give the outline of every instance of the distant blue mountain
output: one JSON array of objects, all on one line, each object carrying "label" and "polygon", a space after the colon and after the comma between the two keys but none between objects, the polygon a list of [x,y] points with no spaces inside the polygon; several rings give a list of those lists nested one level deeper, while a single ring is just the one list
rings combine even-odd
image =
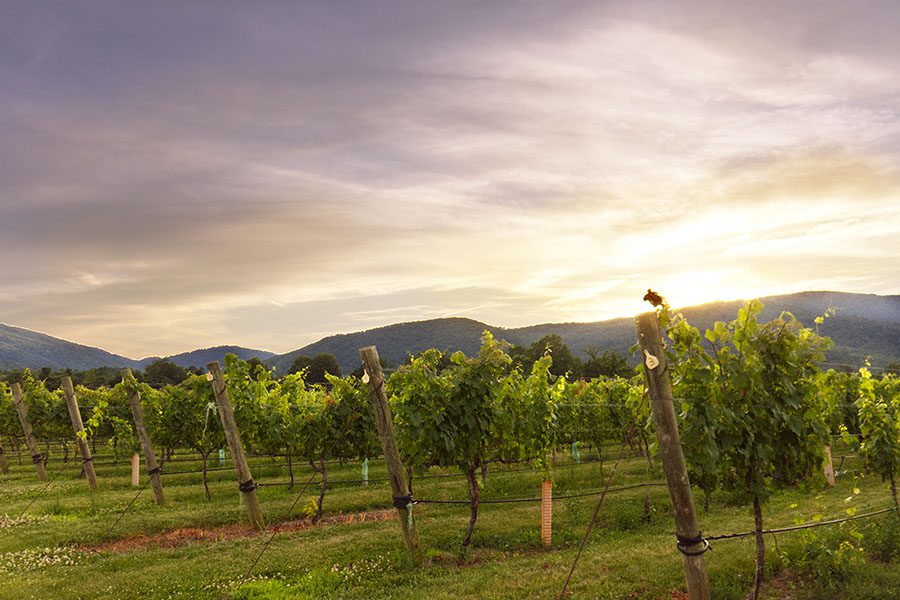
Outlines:
[{"label": "distant blue mountain", "polygon": [[[585,357],[588,349],[611,350],[627,355],[635,340],[633,318],[623,318],[591,323],[551,323],[518,328],[502,328],[465,318],[446,318],[396,324],[360,332],[329,336],[314,343],[281,355],[237,346],[221,346],[177,354],[167,358],[181,366],[205,367],[210,360],[222,361],[225,354],[231,352],[246,360],[255,356],[275,367],[278,374],[286,374],[297,355],[313,356],[323,352],[335,355],[344,372],[351,372],[359,366],[358,348],[376,344],[382,357],[396,364],[404,362],[409,355],[432,347],[447,351],[461,350],[470,355],[477,351],[482,331],[489,330],[497,337],[517,345],[529,345],[547,334],[558,334],[576,355]],[[835,316],[827,319],[820,328],[822,334],[830,336],[836,344],[828,353],[828,363],[858,366],[868,357],[875,368],[882,368],[892,362],[900,361],[900,295],[885,296],[834,292],[804,292],[761,298],[766,307],[762,317],[769,320],[783,311],[790,311],[806,325],[812,325],[815,318],[829,308],[837,310]],[[133,359],[22,328],[0,324],[0,370],[23,367],[83,370],[101,366],[142,368],[158,358]],[[714,322],[733,320],[744,301],[712,303],[680,309],[690,323],[702,329],[711,327]]]},{"label": "distant blue mountain", "polygon": [[[288,353],[272,357],[268,362],[280,374],[287,373],[296,355],[311,356],[323,352],[335,355],[344,372],[351,372],[359,367],[358,348],[376,344],[380,356],[395,364],[404,362],[407,356],[432,347],[449,351],[461,350],[468,354],[476,352],[482,332],[489,329],[496,337],[518,345],[528,345],[549,334],[558,334],[574,353],[584,359],[591,348],[601,351],[612,350],[627,356],[635,341],[634,320],[630,317],[590,323],[550,323],[517,328],[500,328],[467,318],[449,318],[396,324],[355,333],[334,335]],[[883,367],[892,362],[900,360],[900,295],[886,296],[832,292],[803,292],[793,294],[761,298],[766,307],[761,317],[768,321],[784,311],[790,311],[807,326],[813,326],[815,318],[831,306],[836,310],[835,316],[827,319],[820,329],[821,333],[831,337],[836,344],[828,353],[829,363],[860,366],[868,356],[875,367]],[[681,309],[691,324],[703,330],[716,322],[733,320],[745,301],[731,301],[705,304]]]},{"label": "distant blue mountain", "polygon": [[[41,333],[0,323],[0,369],[29,368],[36,370],[41,368],[85,370],[97,367],[128,367],[141,370],[159,357],[151,357],[138,360],[107,352],[101,349],[64,340]],[[233,353],[245,360],[255,356],[264,361],[275,355],[270,352],[245,348],[237,346],[220,346],[172,355],[166,358],[183,367],[193,366],[202,367],[214,360],[222,361],[226,353]]]}]

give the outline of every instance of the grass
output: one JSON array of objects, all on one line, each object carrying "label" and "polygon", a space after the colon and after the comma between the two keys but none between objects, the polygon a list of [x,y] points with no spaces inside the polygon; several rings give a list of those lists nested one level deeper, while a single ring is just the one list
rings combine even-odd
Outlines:
[{"label": "grass", "polygon": [[[163,477],[168,506],[157,507],[148,488],[111,532],[109,527],[138,491],[130,485],[130,464],[104,465],[97,458],[100,489],[91,493],[74,466],[59,471],[60,463],[50,462],[49,473],[58,476],[43,494],[29,464],[12,464],[11,473],[0,477],[0,599],[89,598],[221,598],[243,581],[232,598],[486,599],[557,598],[597,498],[557,499],[554,505],[554,548],[546,551],[539,542],[539,503],[482,505],[471,551],[461,555],[459,546],[468,518],[467,505],[417,505],[418,530],[430,564],[421,570],[410,568],[395,520],[329,524],[277,534],[250,577],[244,575],[270,536],[222,537],[174,547],[139,544],[125,552],[95,549],[99,544],[188,528],[218,528],[246,522],[232,470],[210,472],[211,501],[205,501],[198,473]],[[572,599],[670,599],[684,589],[680,557],[674,549],[672,513],[665,487],[648,487],[610,493],[570,586]],[[779,535],[766,537],[771,579],[767,598],[900,598],[900,527],[883,516],[842,526]],[[857,478],[853,472],[843,474],[833,489],[820,484],[778,492],[765,507],[766,527],[791,525],[800,520],[842,515],[849,506],[863,512],[888,506],[888,487],[875,477]],[[753,572],[754,541],[748,540],[721,541],[706,555],[714,599],[745,598]],[[390,489],[386,482],[336,485],[325,498],[325,516],[390,508]],[[497,467],[489,472],[482,498],[539,497],[541,476],[535,471]],[[555,495],[601,489],[611,463],[563,464],[554,470]],[[699,514],[703,531],[712,534],[752,529],[752,511],[724,496],[713,497],[709,514]],[[263,487],[257,491],[269,524],[283,521],[311,471],[295,467],[297,488]],[[416,498],[465,499],[465,480],[452,470],[434,470],[429,474],[453,476],[414,479]],[[636,457],[623,462],[612,486],[660,479],[659,472],[648,473],[646,462]],[[259,457],[251,465],[257,482],[286,481],[283,464]],[[330,480],[358,480],[359,465],[351,464],[331,468]],[[199,469],[199,461],[172,462],[169,471]],[[382,463],[369,461],[372,480],[386,477]],[[298,504],[298,509],[318,492],[314,483]],[[650,514],[644,513],[645,496],[649,497]],[[843,469],[859,468],[852,458]],[[18,517],[35,496],[25,518]]]}]

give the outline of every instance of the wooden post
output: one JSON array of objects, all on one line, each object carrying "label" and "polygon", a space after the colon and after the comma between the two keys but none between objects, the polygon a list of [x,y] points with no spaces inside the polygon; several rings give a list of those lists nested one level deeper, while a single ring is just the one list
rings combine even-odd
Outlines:
[{"label": "wooden post", "polygon": [[826,446],[824,450],[825,457],[824,472],[827,484],[832,487],[834,487],[836,483],[832,454],[830,446]]},{"label": "wooden post", "polygon": [[33,462],[39,479],[44,482],[48,482],[48,478],[44,462],[44,457],[41,453],[33,434],[33,430],[28,417],[27,408],[23,401],[23,396],[21,388],[18,383],[12,383],[11,388],[14,402],[22,428],[24,433],[26,445],[31,453]]},{"label": "wooden post", "polygon": [[397,509],[402,533],[407,550],[415,565],[419,566],[423,565],[423,556],[414,519],[412,499],[406,475],[394,437],[391,415],[386,395],[384,377],[376,347],[371,346],[359,349],[359,352],[371,392],[370,396],[373,412],[389,475],[392,491],[393,506]]},{"label": "wooden post", "polygon": [[9,474],[9,467],[7,459],[2,446],[0,446],[0,473],[5,474]]},{"label": "wooden post", "polygon": [[700,538],[699,526],[694,509],[693,499],[674,409],[674,399],[656,313],[644,313],[636,318],[636,328],[644,362],[644,371],[659,448],[660,455],[675,515],[676,534],[679,541],[678,547],[682,550],[683,564],[690,600],[710,600],[710,592],[703,551],[706,545]]},{"label": "wooden post", "polygon": [[61,381],[70,417],[75,434],[76,442],[81,454],[84,473],[91,489],[96,489],[98,485],[97,479],[90,450],[84,433],[84,428],[80,411],[75,394],[71,378],[66,376],[61,379]]},{"label": "wooden post", "polygon": [[[144,422],[140,393],[135,387],[129,392],[128,399],[135,425],[136,433],[144,455],[152,488],[155,496],[155,502],[160,506],[165,505],[165,500],[160,475],[160,468],[156,460],[151,441]],[[124,381],[131,380],[133,376],[130,368],[124,368],[120,371]]]},{"label": "wooden post", "polygon": [[133,454],[131,457],[131,485],[134,487],[139,487],[140,483],[140,458],[139,454]]},{"label": "wooden post", "polygon": [[545,480],[542,482],[541,505],[541,539],[544,546],[548,548],[552,546],[552,480]]},{"label": "wooden post", "polygon": [[234,417],[233,410],[222,371],[217,361],[212,361],[207,366],[219,414],[238,480],[239,489],[242,493],[246,508],[252,525],[259,530],[263,530],[265,526],[258,499],[256,489],[244,452]]}]

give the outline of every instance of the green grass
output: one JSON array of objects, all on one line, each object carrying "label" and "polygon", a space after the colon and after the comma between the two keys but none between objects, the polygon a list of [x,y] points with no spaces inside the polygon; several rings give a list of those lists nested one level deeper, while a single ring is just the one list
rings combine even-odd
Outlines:
[{"label": "green grass", "polygon": [[[97,465],[101,488],[91,494],[74,466],[63,471],[28,511],[29,519],[0,524],[0,599],[91,598],[222,598],[240,582],[269,536],[204,541],[172,548],[149,546],[122,553],[90,550],[99,543],[187,528],[212,528],[246,522],[232,470],[210,472],[211,501],[205,501],[199,475],[171,475],[163,478],[168,506],[156,507],[147,488],[111,533],[108,528],[138,491],[130,485],[130,465],[124,461],[117,465]],[[554,505],[554,548],[546,551],[539,540],[539,504],[482,505],[471,551],[462,556],[459,547],[468,518],[467,506],[417,505],[416,514],[421,539],[430,563],[423,569],[412,569],[405,555],[395,520],[326,525],[276,535],[248,581],[239,588],[234,598],[486,599],[557,598],[597,498],[557,499]],[[672,514],[665,487],[646,487],[609,494],[571,584],[572,598],[669,598],[684,587],[680,557],[674,548]],[[900,598],[899,527],[880,516],[850,525],[777,535],[777,551],[772,536],[766,536],[770,576],[776,580],[767,597],[778,598],[788,589],[794,598]],[[766,527],[792,525],[798,520],[842,515],[849,506],[863,512],[888,506],[888,487],[875,477],[856,478],[850,473],[841,476],[835,489],[817,485],[777,493],[765,507]],[[706,557],[714,599],[745,598],[753,572],[754,542],[747,539],[718,542]],[[369,486],[337,485],[325,497],[326,515],[383,509],[390,506],[390,486],[373,482]],[[11,474],[0,476],[0,513],[15,519],[42,488],[29,465],[13,462]],[[489,472],[482,499],[540,496],[540,473],[496,467]],[[699,513],[703,531],[712,534],[752,529],[752,511],[724,496],[715,496],[708,514]],[[612,462],[560,466],[554,472],[554,491],[557,495],[601,488]],[[257,492],[269,523],[283,521],[311,471],[295,465],[297,488],[263,487]],[[465,499],[466,489],[463,477],[414,479],[416,498]],[[612,486],[659,479],[640,458],[623,461]],[[255,479],[261,482],[286,480],[286,469],[266,458],[251,461]],[[331,468],[330,479],[358,479],[358,464]],[[831,556],[860,532],[847,566]],[[370,479],[385,478],[383,462],[370,461]],[[199,468],[199,462],[177,462],[166,467],[169,471]],[[297,506],[302,507],[319,489],[312,485]],[[649,496],[650,514],[644,512],[644,496]],[[433,470],[430,474],[454,474],[453,470]],[[858,469],[852,458],[843,468]],[[51,477],[60,464],[50,463]]]}]

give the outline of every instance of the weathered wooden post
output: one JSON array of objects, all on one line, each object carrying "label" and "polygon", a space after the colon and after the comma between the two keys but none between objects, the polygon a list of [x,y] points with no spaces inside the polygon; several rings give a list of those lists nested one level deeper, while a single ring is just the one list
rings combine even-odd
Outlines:
[{"label": "weathered wooden post", "polygon": [[0,473],[5,474],[9,474],[9,467],[7,459],[2,446],[0,446]]},{"label": "weathered wooden post", "polygon": [[373,412],[391,483],[393,506],[397,509],[402,533],[407,550],[415,565],[419,566],[423,564],[423,556],[414,519],[412,498],[405,472],[394,437],[391,415],[386,393],[384,377],[376,347],[370,346],[359,350],[370,390],[370,396]]},{"label": "weathered wooden post", "polygon": [[824,472],[827,484],[833,488],[836,484],[835,473],[832,455],[831,446],[825,446],[824,453],[825,455]]},{"label": "weathered wooden post", "polygon": [[675,515],[677,546],[682,555],[685,574],[689,595],[692,600],[710,600],[710,591],[703,553],[709,546],[702,538],[694,509],[693,499],[676,419],[673,395],[666,357],[659,329],[657,314],[653,312],[640,315],[636,319],[637,334],[644,360],[644,371],[659,448],[660,455]]},{"label": "weathered wooden post", "polygon": [[85,475],[90,487],[96,490],[98,483],[89,446],[84,432],[84,428],[80,411],[71,378],[66,376],[61,379],[62,386],[76,439],[76,443],[80,451],[82,459],[82,463]]},{"label": "weathered wooden post", "polygon": [[[147,431],[144,420],[140,394],[137,385],[129,388],[128,402],[131,409],[135,425],[136,433],[144,454],[151,486],[154,492],[156,504],[160,506],[164,505],[165,501],[160,474],[161,470],[156,460],[151,440]],[[121,373],[124,382],[135,382],[130,368],[122,368]]]},{"label": "weathered wooden post", "polygon": [[246,460],[242,444],[237,428],[232,407],[223,374],[218,362],[214,360],[207,365],[219,414],[238,480],[238,485],[243,497],[251,523],[257,530],[263,530],[265,526],[256,491],[257,486],[253,481],[249,466]]},{"label": "weathered wooden post", "polygon": [[48,482],[48,478],[44,462],[44,457],[41,453],[33,434],[33,430],[28,417],[27,407],[24,403],[21,387],[18,383],[13,383],[11,387],[14,402],[20,422],[24,433],[26,445],[31,453],[33,462],[39,479],[44,482]]}]

